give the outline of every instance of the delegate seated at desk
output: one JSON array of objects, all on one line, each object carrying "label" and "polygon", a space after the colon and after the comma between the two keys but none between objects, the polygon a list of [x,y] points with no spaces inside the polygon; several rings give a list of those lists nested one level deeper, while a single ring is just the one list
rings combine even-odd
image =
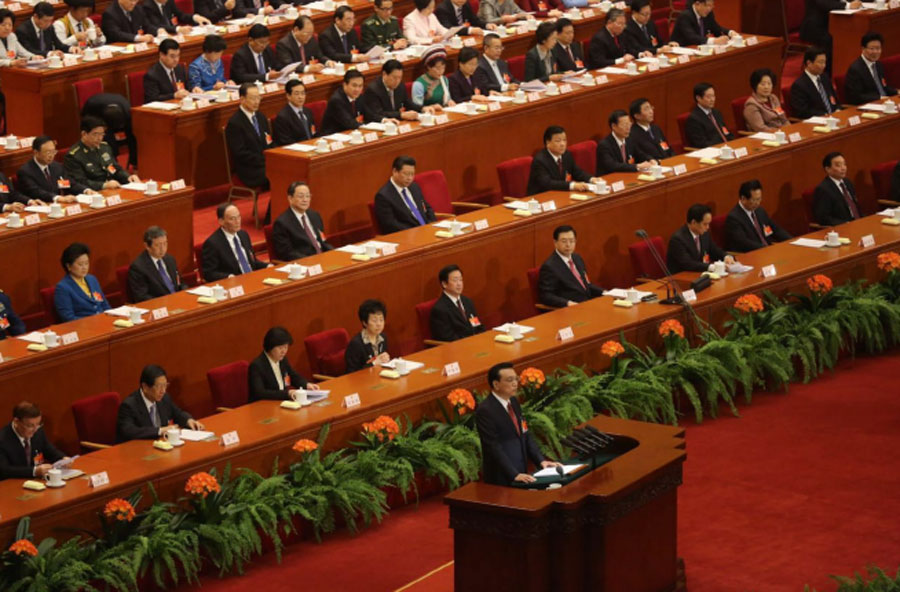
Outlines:
[{"label": "delegate seated at desk", "polygon": [[204,425],[179,408],[167,393],[168,381],[165,370],[160,366],[151,364],[144,367],[141,372],[139,388],[123,400],[119,407],[116,425],[116,438],[118,443],[141,439],[154,440],[164,436],[166,432],[172,429],[183,428],[202,431]]},{"label": "delegate seated at desk", "polygon": [[846,102],[855,105],[859,105],[878,100],[885,97],[898,95],[897,89],[888,85],[883,64],[880,60],[884,42],[883,36],[876,32],[868,32],[861,39],[862,53],[848,68],[845,79],[845,92]]},{"label": "delegate seated at desk", "polygon": [[535,45],[525,54],[525,69],[524,78],[526,82],[536,80],[543,82],[553,81],[558,82],[564,77],[559,68],[553,50],[557,43],[556,25],[551,22],[543,22],[538,27],[535,33]]},{"label": "delegate seated at desk", "polygon": [[447,56],[443,46],[435,45],[426,50],[423,54],[421,60],[424,65],[425,72],[414,81],[411,88],[412,102],[420,108],[431,107],[441,111],[444,106],[454,106],[455,104],[450,95],[449,83],[445,74],[447,62]]},{"label": "delegate seated at desk", "polygon": [[80,140],[72,146],[65,156],[63,162],[66,173],[73,180],[96,191],[104,189],[115,189],[130,182],[140,182],[140,178],[134,174],[129,175],[120,165],[111,147],[103,140],[107,124],[103,120],[93,116],[84,116],[81,121]]},{"label": "delegate seated at desk", "polygon": [[94,0],[65,0],[69,10],[62,18],[56,20],[53,24],[54,31],[61,42],[70,47],[78,46],[93,47],[98,47],[106,44],[106,39],[99,27],[95,25],[90,16],[94,9]]},{"label": "delegate seated at desk", "polygon": [[497,24],[486,24],[477,16],[468,0],[444,0],[436,6],[434,13],[441,25],[448,29],[459,26],[464,27],[456,33],[461,36],[471,35],[476,36],[484,35],[485,30],[493,30],[497,29]]},{"label": "delegate seated at desk", "polygon": [[345,350],[345,364],[347,373],[354,372],[373,365],[386,363],[391,360],[386,337],[383,333],[386,319],[386,307],[380,300],[367,299],[360,306],[358,310],[358,317],[362,326],[361,331],[352,337]]},{"label": "delegate seated at desk", "polygon": [[4,340],[9,336],[15,336],[23,334],[26,330],[25,324],[14,310],[12,304],[10,297],[0,289],[0,340]]},{"label": "delegate seated at desk", "polygon": [[142,6],[144,11],[145,21],[152,30],[163,29],[168,35],[184,34],[188,33],[193,29],[193,25],[203,26],[211,24],[210,20],[201,14],[191,14],[181,11],[177,6],[174,0],[144,0]]},{"label": "delegate seated at desk", "polygon": [[573,22],[566,18],[560,18],[556,20],[557,42],[553,49],[559,71],[565,72],[583,70],[585,62],[582,44],[575,39],[575,32]]},{"label": "delegate seated at desk", "polygon": [[168,243],[167,233],[163,228],[154,225],[149,227],[144,233],[143,238],[145,249],[130,265],[128,269],[127,281],[128,291],[131,301],[137,303],[171,294],[186,289],[177,268],[177,263],[174,257],[167,253]]},{"label": "delegate seated at desk", "polygon": [[611,133],[597,144],[597,175],[601,176],[607,174],[619,172],[629,172],[646,171],[659,163],[650,156],[641,152],[635,145],[630,136],[633,125],[628,113],[623,110],[614,110],[607,119]]},{"label": "delegate seated at desk", "polygon": [[792,116],[801,119],[807,119],[814,116],[827,116],[841,109],[831,80],[826,71],[828,63],[825,50],[821,48],[813,47],[805,51],[803,59],[804,70],[793,82],[790,89],[790,102]]},{"label": "delegate seated at desk", "polygon": [[704,148],[729,141],[735,138],[725,125],[721,112],[715,108],[716,96],[714,86],[705,82],[701,82],[694,87],[693,92],[695,107],[690,113],[685,123],[685,133],[687,145],[694,148]]},{"label": "delegate seated at desk", "polygon": [[25,163],[17,172],[17,176],[19,183],[19,190],[28,198],[29,202],[48,203],[54,202],[64,204],[75,203],[77,194],[95,194],[94,190],[84,185],[66,173],[63,164],[55,161],[57,150],[55,141],[48,136],[43,135],[35,138],[32,144],[33,158]]},{"label": "delegate seated at desk", "polygon": [[225,129],[225,136],[233,168],[241,182],[250,187],[258,188],[264,191],[269,189],[269,182],[266,173],[264,150],[273,146],[274,142],[270,133],[268,117],[258,111],[261,99],[259,87],[252,83],[242,83],[239,89],[240,104],[238,109],[230,118]]},{"label": "delegate seated at desk", "polygon": [[[0,8],[0,67],[21,66],[27,65],[28,60],[34,57],[34,54],[26,49],[18,40],[16,35],[13,31],[15,17],[14,13],[7,8]],[[0,93],[0,98],[2,98],[2,93]]]},{"label": "delegate seated at desk", "polygon": [[4,173],[0,172],[0,212],[4,213],[11,212],[22,214],[29,201],[27,197],[17,190],[13,183]]},{"label": "delegate seated at desk", "polygon": [[528,196],[548,191],[565,191],[569,190],[582,191],[587,190],[587,184],[598,180],[578,167],[573,156],[567,149],[567,137],[564,127],[552,125],[546,128],[543,137],[545,149],[540,151],[533,157],[530,169],[527,190]]},{"label": "delegate seated at desk", "polygon": [[658,31],[652,17],[652,5],[651,0],[634,0],[631,4],[631,16],[622,35],[626,49],[630,54],[640,58],[655,55],[659,52],[668,52],[674,46],[678,46],[677,42],[666,44],[660,44]]},{"label": "delegate seated at desk", "polygon": [[727,44],[730,38],[736,36],[737,32],[723,27],[717,22],[713,13],[714,0],[689,0],[687,9],[681,11],[676,20],[670,37],[672,41],[682,46],[699,45],[711,43],[718,44]]},{"label": "delegate seated at desk", "polygon": [[284,35],[276,44],[276,59],[283,66],[299,62],[301,66],[296,71],[306,73],[315,73],[320,72],[326,67],[334,67],[334,62],[328,59],[321,50],[315,35],[313,20],[308,16],[302,15],[295,20],[294,25],[289,34]]},{"label": "delegate seated at desk", "polygon": [[320,389],[317,385],[309,382],[292,368],[286,357],[289,346],[293,344],[292,336],[285,328],[278,326],[269,329],[264,336],[262,353],[250,363],[248,370],[248,388],[249,402],[261,400],[292,400],[296,389],[316,390]]},{"label": "delegate seated at desk", "polygon": [[77,46],[71,47],[62,42],[57,36],[53,27],[54,13],[53,7],[49,2],[41,1],[34,5],[32,15],[18,26],[16,30],[17,41],[33,54],[46,57],[50,55],[60,55],[66,53],[80,54],[82,50]]},{"label": "delegate seated at desk", "polygon": [[[372,81],[367,87],[360,100],[364,121],[380,123],[388,119],[397,123],[401,120],[413,121],[418,119],[418,111],[433,112],[432,106],[423,108],[415,104],[407,94],[405,84],[403,84],[403,67],[401,62],[395,59],[386,60],[382,67],[381,76]],[[468,48],[463,48],[460,54]]]},{"label": "delegate seated at desk", "polygon": [[322,120],[322,128],[321,135],[327,135],[357,129],[363,123],[363,115],[361,103],[359,99],[362,94],[364,85],[364,76],[356,69],[347,71],[344,75],[342,85],[334,91],[328,101]]},{"label": "delegate seated at desk", "polygon": [[380,229],[380,234],[388,234],[434,222],[436,217],[432,208],[425,199],[420,187],[414,182],[416,161],[411,157],[402,155],[395,158],[392,164],[391,178],[378,191],[374,199],[375,218]]},{"label": "delegate seated at desk", "polygon": [[479,56],[478,51],[471,47],[463,47],[458,54],[458,70],[448,77],[448,82],[451,99],[456,103],[466,102],[472,100],[480,102],[486,101],[489,91],[486,86],[479,86],[475,74],[478,68]]},{"label": "delegate seated at desk", "polygon": [[431,310],[429,321],[432,339],[440,341],[453,341],[481,333],[485,330],[479,318],[473,301],[463,294],[464,285],[462,272],[458,265],[452,264],[446,266],[439,271],[438,278],[442,291]]},{"label": "delegate seated at desk", "polygon": [[478,68],[474,74],[476,87],[487,89],[490,93],[512,91],[517,90],[519,82],[510,72],[507,62],[501,58],[504,47],[501,38],[493,33],[487,33],[483,39],[483,54],[479,61]]},{"label": "delegate seated at desk", "polygon": [[230,76],[238,84],[254,82],[265,82],[278,78],[280,65],[269,44],[271,35],[269,29],[264,25],[257,23],[250,27],[248,34],[248,42],[241,46],[233,55],[230,70]]},{"label": "delegate seated at desk", "polygon": [[273,123],[273,133],[275,145],[284,146],[312,139],[316,136],[316,128],[313,115],[309,108],[305,107],[306,87],[300,80],[289,80],[284,88],[288,103],[279,111]]},{"label": "delegate seated at desk", "polygon": [[280,214],[273,225],[271,242],[274,253],[274,258],[283,261],[291,261],[334,249],[324,238],[324,225],[320,214],[310,209],[311,197],[310,189],[306,183],[294,181],[288,188],[288,196],[289,208]]},{"label": "delegate seated at desk", "polygon": [[42,428],[42,415],[38,406],[27,401],[22,401],[13,408],[13,420],[0,431],[0,479],[14,478],[27,479],[34,477],[42,477],[52,468],[52,464],[67,457],[50,442]]},{"label": "delegate seated at desk", "polygon": [[135,9],[139,0],[114,0],[103,13],[101,26],[103,32],[109,43],[149,43],[153,41],[155,33],[159,35],[159,31],[152,31],[148,24],[144,22],[144,13],[142,9]]},{"label": "delegate seated at desk", "polygon": [[577,304],[602,295],[603,289],[591,283],[582,257],[575,252],[576,244],[576,231],[572,226],[563,225],[553,229],[554,251],[542,264],[539,271],[538,292],[540,302],[546,305],[560,308]]},{"label": "delegate seated at desk", "polygon": [[350,6],[342,5],[337,8],[334,14],[332,26],[327,28],[319,34],[318,39],[322,51],[327,58],[335,62],[352,63],[366,61],[365,54],[361,53],[361,44],[354,29],[355,15]]},{"label": "delegate seated at desk", "polygon": [[374,0],[374,13],[362,23],[360,31],[362,51],[367,52],[375,46],[379,46],[387,50],[398,50],[406,48],[409,44],[402,33],[399,21],[392,13],[394,7],[393,0]]},{"label": "delegate seated at desk", "polygon": [[769,68],[763,68],[752,71],[750,79],[751,95],[744,104],[743,115],[749,132],[774,132],[790,123],[776,94],[777,77]]},{"label": "delegate seated at desk", "polygon": [[629,53],[625,45],[625,39],[623,35],[626,25],[626,18],[624,10],[613,8],[607,13],[605,26],[592,36],[588,51],[588,62],[592,68],[604,68],[634,61],[635,56]]},{"label": "delegate seated at desk", "polygon": [[435,5],[435,0],[414,0],[415,9],[403,17],[403,35],[410,43],[423,45],[438,44],[442,42],[443,36],[447,33],[447,29],[441,24],[434,13]]},{"label": "delegate seated at desk", "polygon": [[75,242],[65,248],[61,257],[61,265],[66,274],[55,286],[54,297],[54,304],[57,315],[62,323],[99,314],[111,308],[96,277],[89,273],[90,263],[90,250],[86,244]]},{"label": "delegate seated at desk", "polygon": [[220,35],[207,35],[204,39],[202,46],[202,54],[193,60],[188,68],[188,84],[192,87],[198,87],[204,91],[218,90],[224,88],[227,82],[233,84],[233,82],[226,80],[222,58],[227,46],[225,41]]},{"label": "delegate seated at desk", "polygon": [[847,177],[847,165],[845,157],[839,152],[831,152],[824,157],[822,165],[827,175],[814,190],[813,201],[813,217],[815,222],[824,226],[833,226],[861,218],[861,211],[853,184]]},{"label": "delegate seated at desk", "polygon": [[674,156],[674,152],[669,145],[662,129],[654,123],[655,111],[653,106],[647,98],[637,98],[629,105],[629,113],[635,124],[631,128],[629,136],[633,143],[636,150],[658,161]]},{"label": "delegate seated at desk", "polygon": [[229,19],[237,19],[247,16],[247,12],[242,3],[237,0],[194,0],[194,9],[196,13],[202,15],[213,23],[219,23],[224,20]]},{"label": "delegate seated at desk", "polygon": [[179,63],[181,52],[180,45],[174,39],[166,38],[158,46],[159,60],[148,69],[143,76],[144,94],[144,102],[167,101],[175,99],[180,100],[188,96],[192,93],[202,93],[202,88],[196,87],[188,90],[188,76],[185,67]]},{"label": "delegate seated at desk", "polygon": [[248,233],[241,229],[241,217],[239,209],[234,204],[224,203],[217,206],[217,218],[220,228],[215,231],[204,241],[201,251],[201,270],[204,281],[212,282],[272,266],[256,258]]},{"label": "delegate seated at desk", "polygon": [[706,272],[712,270],[714,262],[723,261],[727,264],[734,263],[734,258],[726,253],[713,242],[709,229],[712,218],[711,208],[703,204],[694,204],[688,209],[686,217],[686,224],[674,232],[669,241],[667,252],[667,265],[672,275],[684,271]]},{"label": "delegate seated at desk", "polygon": [[763,194],[763,188],[759,180],[754,179],[742,183],[739,190],[739,201],[726,217],[725,226],[726,247],[730,250],[736,252],[748,252],[790,239],[791,235],[784,230],[773,221],[761,205]]},{"label": "delegate seated at desk", "polygon": [[484,0],[480,2],[478,12],[478,18],[484,23],[497,25],[505,25],[530,18],[528,14],[513,0]]}]

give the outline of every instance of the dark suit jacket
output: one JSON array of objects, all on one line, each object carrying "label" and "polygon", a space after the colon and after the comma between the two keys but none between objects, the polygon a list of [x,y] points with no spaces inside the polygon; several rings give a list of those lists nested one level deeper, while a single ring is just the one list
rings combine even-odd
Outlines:
[{"label": "dark suit jacket", "polygon": [[312,112],[306,107],[301,107],[305,118],[305,124],[297,114],[293,106],[289,104],[283,107],[274,120],[273,133],[275,145],[282,146],[311,139],[316,136],[315,124]]},{"label": "dark suit jacket", "polygon": [[[5,186],[7,190],[5,191],[0,190],[0,210],[2,210],[2,206],[16,202],[24,204],[27,204],[28,197],[16,189],[16,188],[10,179],[4,174],[0,172],[0,185]],[[53,196],[49,197],[52,201]]]},{"label": "dark suit jacket", "polygon": [[[861,56],[851,63],[848,69],[845,80],[844,95],[847,103],[858,105],[878,100],[880,96],[873,75]],[[888,86],[882,62],[878,61],[875,65],[878,76],[887,95],[892,96],[897,95],[898,89]]]},{"label": "dark suit jacket", "polygon": [[466,314],[465,319],[459,309],[446,294],[442,293],[431,310],[430,319],[430,327],[432,339],[443,341],[453,341],[481,333],[486,329],[480,322],[473,326],[472,321],[479,319],[473,301],[464,295],[459,296]]},{"label": "dark suit jacket", "polygon": [[233,11],[229,11],[224,5],[224,0],[194,0],[194,12],[208,18],[212,23],[217,23],[227,18],[241,18],[246,16],[246,11],[241,2],[236,2]]},{"label": "dark suit jacket", "polygon": [[15,31],[19,44],[27,50],[36,55],[46,56],[49,51],[56,50],[66,53],[71,49],[59,39],[55,32],[54,28],[51,26],[41,32],[44,39],[45,48],[43,52],[40,49],[40,41],[34,26],[32,18],[28,17],[17,27]]},{"label": "dark suit jacket", "polygon": [[629,138],[634,147],[635,151],[658,161],[673,156],[674,152],[669,145],[662,129],[653,122],[650,127],[654,137],[651,137],[649,132],[645,130],[636,124],[632,126]]},{"label": "dark suit jacket", "polygon": [[[392,92],[387,90],[380,75],[369,84],[360,99],[360,107],[366,122],[381,122],[383,118],[391,118],[400,119],[402,110],[408,110],[419,111],[421,108],[415,104],[407,94],[405,84],[401,82]],[[389,95],[393,93],[393,107]]]},{"label": "dark suit jacket", "polygon": [[[83,193],[87,187],[68,175],[61,163],[54,161],[48,166],[51,179],[49,183],[37,164],[32,157],[17,172],[19,191],[29,198],[34,199],[40,199],[44,201],[52,201],[56,195],[78,194]],[[63,188],[58,185],[60,179],[69,180],[69,188]]]},{"label": "dark suit jacket", "polygon": [[843,0],[806,0],[804,17],[800,29],[800,36],[802,40],[829,49],[831,45],[831,37],[828,31],[829,27],[829,11],[845,8]]},{"label": "dark suit jacket", "polygon": [[[254,6],[254,0],[236,0],[236,10],[240,10],[245,16],[258,14],[259,9],[264,7],[265,3],[265,0],[259,0],[259,6]],[[283,2],[280,0],[268,0],[269,5],[277,9]]]},{"label": "dark suit jacket", "polygon": [[[813,202],[813,218],[816,223],[827,226],[839,225],[854,219],[843,195],[831,178],[827,177],[814,189]],[[844,182],[852,199],[856,205],[858,213],[862,216],[862,211],[853,184],[845,177]]]},{"label": "dark suit jacket", "polygon": [[[805,119],[815,116],[826,116],[826,108],[816,86],[803,70],[791,86],[790,93],[790,99],[791,115],[796,118]],[[826,74],[822,74],[820,78],[830,102],[831,112],[840,109],[831,79]]]},{"label": "dark suit jacket", "polygon": [[728,34],[729,30],[720,26],[717,22],[713,11],[703,18],[706,35],[702,35],[698,19],[691,6],[681,12],[677,18],[670,39],[678,43],[683,46],[704,44],[709,36],[719,37]]},{"label": "dark suit jacket", "polygon": [[612,133],[611,133],[597,144],[597,175],[600,176],[611,173],[618,172],[636,172],[637,168],[636,164],[650,159],[636,152],[634,145],[630,137],[626,138],[625,145],[627,159],[623,161],[621,151]]},{"label": "dark suit jacket", "polygon": [[506,83],[518,83],[519,81],[513,77],[509,70],[508,65],[505,60],[501,59],[497,61],[497,66],[504,80],[498,80],[489,64],[482,54],[478,59],[478,67],[473,77],[475,78],[476,84],[479,88],[497,91],[501,91],[501,84]]},{"label": "dark suit jacket", "polygon": [[358,100],[351,102],[341,86],[334,91],[328,101],[323,117],[321,135],[327,135],[356,129],[361,125],[360,116],[362,115],[361,104],[362,94]]},{"label": "dark suit jacket", "polygon": [[249,402],[260,400],[290,400],[289,392],[294,389],[307,387],[307,380],[294,370],[286,358],[282,359],[279,364],[284,383],[284,389],[279,389],[278,383],[265,352],[263,352],[250,363],[248,370],[248,388]]},{"label": "dark suit jacket", "polygon": [[602,289],[590,282],[583,259],[578,253],[573,253],[572,258],[585,286],[581,286],[561,257],[554,251],[541,266],[539,273],[538,289],[540,302],[549,306],[560,307],[566,307],[569,301],[582,302],[602,295]]},{"label": "dark suit jacket", "polygon": [[[713,242],[709,232],[704,233],[700,238],[701,251],[698,253],[690,231],[687,225],[682,225],[670,238],[667,251],[667,265],[672,273],[676,274],[682,271],[693,271],[702,272],[707,271],[710,263],[724,259],[726,253]],[[703,261],[706,256],[708,261]]]},{"label": "dark suit jacket", "polygon": [[85,280],[92,295],[89,297],[76,283],[68,273],[55,285],[54,298],[54,304],[58,315],[62,322],[66,322],[102,313],[110,308],[109,304],[96,277],[90,274],[86,275]]},{"label": "dark suit jacket", "polygon": [[638,23],[632,18],[628,18],[625,30],[622,35],[626,51],[636,57],[641,53],[647,51],[656,54],[660,45],[658,31],[652,19],[645,25],[647,34],[644,33]]},{"label": "dark suit jacket", "polygon": [[573,40],[569,47],[571,50],[575,60],[580,60],[581,64],[580,66],[570,57],[568,52],[558,42],[552,50],[557,62],[557,70],[561,72],[576,71],[585,68],[585,63],[581,41]]},{"label": "dark suit jacket", "polygon": [[[707,116],[699,106],[695,106],[688,117],[685,123],[686,145],[696,148],[703,148],[723,143],[722,137]],[[719,127],[727,140],[734,140],[734,135],[726,128],[721,112],[715,108],[711,110]]]},{"label": "dark suit jacket", "polygon": [[[233,54],[230,72],[230,78],[238,84],[257,81],[266,82],[266,78],[264,74],[260,74],[256,58],[246,43]],[[279,69],[279,63],[270,47],[267,46],[262,53],[264,65],[267,71],[271,69],[275,70]]]},{"label": "dark suit jacket", "polygon": [[[158,428],[154,427],[140,389],[132,393],[122,401],[119,407],[116,426],[117,438],[118,443],[139,439],[145,439],[154,440],[160,437]],[[179,408],[167,393],[155,406],[159,417],[159,426],[163,427],[172,422],[183,428],[187,427],[188,420],[192,419],[191,415]]]},{"label": "dark suit jacket", "polygon": [[47,437],[43,429],[38,429],[31,438],[31,450],[32,458],[27,459],[25,455],[25,449],[12,427],[11,421],[0,430],[0,479],[12,478],[25,479],[31,479],[33,475],[35,457],[42,454],[44,463],[53,463],[65,456],[61,451],[54,447]]},{"label": "dark suit jacket", "polygon": [[[485,483],[509,486],[518,474],[528,472],[527,460],[538,466],[545,459],[530,431],[519,432],[503,406],[492,393],[478,404],[475,412],[476,424],[481,443],[483,462],[483,479]],[[516,397],[512,397],[509,403],[514,411],[521,431],[522,421],[522,411]]]},{"label": "dark suit jacket", "polygon": [[[354,372],[373,365],[369,361],[373,356],[373,351],[371,347],[362,341],[362,334],[359,332],[351,338],[345,351],[345,364],[347,373]],[[378,350],[378,354],[388,351],[388,344],[386,335],[382,334],[383,340],[379,345]]]},{"label": "dark suit jacket", "polygon": [[900,202],[900,162],[898,162],[893,171],[890,189],[890,195],[889,199]]},{"label": "dark suit jacket", "polygon": [[[147,103],[155,101],[165,101],[172,100],[175,94],[178,89],[173,85],[164,67],[157,61],[146,71],[143,77],[144,93],[144,102]],[[183,65],[179,64],[173,70],[176,80],[187,87],[187,73]]]},{"label": "dark suit jacket", "polygon": [[477,89],[481,95],[489,95],[489,90],[485,87],[479,87],[474,73],[467,80],[459,70],[458,70],[448,77],[448,81],[451,98],[456,103],[469,101]]},{"label": "dark suit jacket", "polygon": [[6,328],[0,328],[0,340],[6,339],[9,336],[15,336],[23,334],[26,330],[25,324],[13,309],[10,297],[0,291],[0,319],[5,319],[8,324]]},{"label": "dark suit jacket", "polygon": [[[726,248],[731,251],[740,252],[748,252],[779,242],[790,239],[791,235],[776,224],[760,205],[754,212],[761,231],[766,240],[762,242],[757,231],[750,218],[741,206],[737,203],[727,215],[725,225]],[[766,226],[771,231],[766,235]]]},{"label": "dark suit jacket", "polygon": [[260,133],[258,135],[250,120],[239,107],[236,112],[232,115],[225,129],[226,139],[233,170],[243,183],[251,187],[263,187],[268,185],[268,180],[266,176],[264,150],[273,146],[267,141],[271,139],[268,118],[258,110],[254,115],[259,126]]},{"label": "dark suit jacket", "polygon": [[[588,182],[592,176],[578,167],[571,153],[567,151],[562,155],[563,171],[561,175],[558,166],[548,150],[544,149],[538,152],[533,158],[530,170],[527,191],[528,195],[531,195],[551,190],[568,191],[570,181]],[[570,175],[570,179],[566,180],[566,175]]]},{"label": "dark suit jacket", "polygon": [[360,51],[361,45],[355,30],[356,29],[352,29],[346,34],[347,44],[349,51],[345,51],[337,30],[333,24],[318,34],[318,38],[322,53],[330,60],[346,63],[352,63],[352,52],[354,49]]},{"label": "dark suit jacket", "polygon": [[[394,187],[392,183],[389,181],[378,190],[374,201],[375,215],[379,225],[381,234],[387,234],[418,226],[418,222],[407,206],[402,197]],[[435,221],[436,217],[432,208],[425,199],[421,190],[417,183],[413,182],[407,189],[415,204],[419,210],[426,224]]]},{"label": "dark suit jacket", "polygon": [[[328,60],[321,50],[315,36],[311,37],[309,41],[303,46],[303,56],[301,53],[299,44],[291,32],[287,32],[276,44],[276,56],[277,60],[282,67],[298,62],[302,62],[303,66],[307,65],[314,59],[323,64]],[[298,73],[302,72],[302,68],[298,68]]]},{"label": "dark suit jacket", "polygon": [[[272,232],[272,243],[275,260],[290,261],[317,254],[315,249],[290,206],[275,221]],[[319,213],[312,210],[307,210],[307,215],[312,225],[312,230],[319,244],[322,251],[332,250],[332,246],[321,237],[324,227],[322,219]]]},{"label": "dark suit jacket", "polygon": [[[467,22],[471,27],[476,27],[484,29],[485,24],[472,9],[468,1],[461,6],[462,22],[459,22],[456,15],[455,7],[450,0],[444,0],[435,7],[434,13],[441,25],[448,29],[462,25]],[[463,36],[468,35],[469,27],[465,27],[456,34]]]},{"label": "dark suit jacket", "polygon": [[[128,276],[128,288],[129,294],[135,303],[170,294],[158,269],[146,249],[129,265]],[[166,254],[163,258],[163,264],[176,292],[186,288],[178,271],[175,258],[170,254]]]},{"label": "dark suit jacket", "polygon": [[142,9],[136,6],[130,13],[130,19],[119,5],[117,1],[113,1],[106,9],[103,14],[101,28],[106,38],[108,43],[133,43],[136,35],[141,34],[155,34],[144,21],[144,13]]},{"label": "dark suit jacket", "polygon": [[163,6],[161,12],[155,0],[144,0],[141,6],[144,12],[144,20],[151,29],[150,33],[155,35],[159,28],[163,28],[170,34],[174,35],[177,31],[177,25],[193,25],[193,15],[180,11],[173,0],[167,0]]},{"label": "dark suit jacket", "polygon": [[[220,228],[214,232],[204,241],[201,252],[202,262],[202,276],[205,281],[210,282],[226,278],[230,275],[242,275],[239,262],[222,229]],[[245,230],[239,230],[237,235],[246,255],[249,264],[252,270],[264,269],[268,264],[257,259],[254,254],[249,236]]]},{"label": "dark suit jacket", "polygon": [[555,74],[558,69],[555,56],[552,50],[549,52],[551,63],[551,70],[549,73],[544,63],[540,58],[537,47],[533,47],[525,54],[525,73],[524,77],[526,81],[537,79],[543,82],[548,82],[551,74]]},{"label": "dark suit jacket", "polygon": [[591,39],[588,52],[588,62],[592,68],[602,68],[615,65],[616,59],[624,57],[626,52],[624,36],[620,35],[618,39],[619,46],[616,41],[605,27],[596,32]]}]

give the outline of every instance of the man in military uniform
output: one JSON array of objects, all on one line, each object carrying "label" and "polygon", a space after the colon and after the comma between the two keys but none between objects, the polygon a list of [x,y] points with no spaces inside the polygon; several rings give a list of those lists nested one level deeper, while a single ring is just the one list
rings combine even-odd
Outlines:
[{"label": "man in military uniform", "polygon": [[14,336],[23,334],[26,330],[23,322],[20,317],[16,314],[12,307],[10,298],[0,290],[0,340],[6,339],[9,336]]},{"label": "man in military uniform", "polygon": [[374,14],[363,22],[361,28],[361,40],[362,50],[367,52],[373,47],[377,45],[390,49],[399,50],[407,47],[408,43],[402,34],[398,19],[391,15],[393,8],[393,0],[374,0]]},{"label": "man in military uniform", "polygon": [[81,139],[69,150],[64,159],[64,167],[67,174],[78,182],[96,191],[104,189],[115,189],[129,182],[141,182],[137,175],[130,175],[120,166],[113,151],[109,145],[103,141],[106,125],[103,120],[92,116],[84,116],[81,122]]}]

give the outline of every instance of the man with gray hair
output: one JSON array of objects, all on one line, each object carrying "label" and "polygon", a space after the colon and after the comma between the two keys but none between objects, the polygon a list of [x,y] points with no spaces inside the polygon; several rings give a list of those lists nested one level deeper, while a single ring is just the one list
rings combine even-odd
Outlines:
[{"label": "man with gray hair", "polygon": [[588,54],[588,63],[591,68],[602,68],[626,63],[634,60],[634,56],[626,52],[625,45],[625,39],[622,35],[626,26],[626,16],[624,10],[613,8],[606,14],[606,26],[595,33],[590,42]]},{"label": "man with gray hair", "polygon": [[128,272],[128,290],[127,299],[135,303],[167,295],[186,288],[178,271],[176,261],[172,255],[167,253],[168,245],[167,234],[165,230],[158,226],[151,226],[145,232],[143,238],[145,245],[145,250],[130,264]]}]

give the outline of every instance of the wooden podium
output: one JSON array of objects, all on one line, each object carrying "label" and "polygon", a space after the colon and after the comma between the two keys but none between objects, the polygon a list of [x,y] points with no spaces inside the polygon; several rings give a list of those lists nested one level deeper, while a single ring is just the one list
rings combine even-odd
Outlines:
[{"label": "wooden podium", "polygon": [[529,490],[473,482],[447,495],[445,501],[450,507],[450,526],[454,529],[455,591],[508,591],[661,592],[674,590],[676,583],[677,487],[682,483],[682,464],[685,459],[683,428],[599,416],[587,423],[605,432],[637,439],[638,446],[559,489]]}]

